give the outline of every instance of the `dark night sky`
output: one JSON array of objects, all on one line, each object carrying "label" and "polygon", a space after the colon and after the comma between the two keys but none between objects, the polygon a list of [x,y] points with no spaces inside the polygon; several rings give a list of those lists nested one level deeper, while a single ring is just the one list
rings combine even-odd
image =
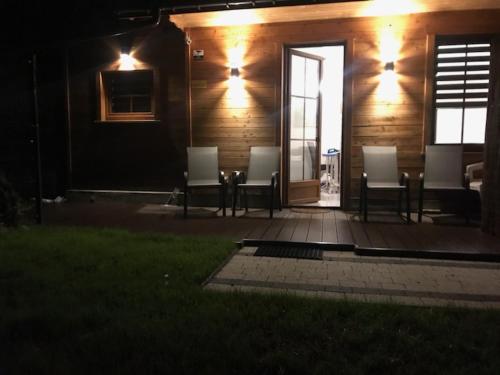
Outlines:
[{"label": "dark night sky", "polygon": [[[69,40],[89,38],[96,36],[109,34],[138,26],[137,22],[133,24],[129,22],[119,21],[116,12],[122,10],[139,9],[152,11],[160,7],[164,8],[185,5],[201,5],[209,3],[225,3],[223,0],[116,0],[69,0],[65,1],[57,0],[48,1],[34,0],[1,0],[0,5],[0,40],[2,48],[30,48],[34,46],[43,46],[49,43],[56,43]],[[312,2],[314,0],[286,0],[287,4],[296,3]],[[277,0],[275,5],[286,5],[284,0]],[[268,6],[269,2],[260,5]],[[321,0],[315,2],[327,2]]]},{"label": "dark night sky", "polygon": [[119,21],[116,15],[116,11],[135,9],[153,10],[159,7],[169,7],[181,5],[200,4],[214,2],[214,0],[176,1],[158,0],[96,0],[76,1],[70,0],[66,1],[54,0],[50,1],[30,0],[2,0],[0,4],[0,12],[2,19],[0,23],[0,36],[3,46],[26,44],[30,45],[52,41],[89,37],[117,31],[132,26],[126,22]]},{"label": "dark night sky", "polygon": [[126,9],[154,9],[159,1],[152,0],[140,1],[93,0],[87,1],[18,1],[7,0],[0,5],[0,11],[3,19],[0,23],[0,34],[3,48],[40,45],[53,42],[90,37],[117,31],[129,26],[117,21],[116,11]]}]

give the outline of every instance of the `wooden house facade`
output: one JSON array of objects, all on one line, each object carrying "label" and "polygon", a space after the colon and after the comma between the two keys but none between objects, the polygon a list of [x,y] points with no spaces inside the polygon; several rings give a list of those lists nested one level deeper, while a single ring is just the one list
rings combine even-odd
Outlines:
[{"label": "wooden house facade", "polygon": [[[416,1],[413,8],[394,4],[394,9],[380,8],[368,9],[369,2],[343,3],[261,9],[252,13],[230,11],[172,14],[157,28],[135,35],[132,41],[137,70],[154,71],[153,93],[146,111],[150,117],[107,119],[104,107],[121,103],[107,103],[103,98],[106,94],[104,71],[121,70],[118,63],[120,42],[117,38],[87,44],[71,50],[69,56],[69,135],[71,180],[73,189],[169,190],[182,183],[182,172],[186,167],[185,146],[218,146],[220,167],[227,173],[248,168],[250,146],[281,146],[283,151],[282,164],[282,184],[285,203],[291,203],[292,197],[287,189],[287,148],[286,53],[289,48],[322,45],[344,45],[344,68],[342,124],[342,208],[354,207],[359,193],[359,179],[362,168],[361,147],[365,145],[397,145],[399,170],[409,172],[415,188],[418,174],[423,171],[425,145],[434,143],[434,109],[436,40],[445,37],[491,37],[500,32],[500,4],[494,1],[462,1],[448,2]],[[381,56],[386,31],[397,41],[392,68],[397,78],[393,94],[389,99],[381,94],[381,77],[387,67]],[[483,144],[466,145],[464,149],[464,165],[483,159]],[[240,54],[238,66],[240,85],[236,90],[231,86],[232,55],[234,49]]]}]

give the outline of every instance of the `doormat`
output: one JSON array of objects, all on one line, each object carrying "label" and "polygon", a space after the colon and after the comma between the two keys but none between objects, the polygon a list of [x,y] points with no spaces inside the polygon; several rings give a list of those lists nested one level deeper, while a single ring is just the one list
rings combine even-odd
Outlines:
[{"label": "doormat", "polygon": [[254,254],[254,256],[268,257],[291,258],[321,260],[323,259],[323,250],[315,248],[303,248],[287,246],[271,246],[267,245],[258,247],[258,248]]},{"label": "doormat", "polygon": [[319,208],[308,208],[296,207],[292,207],[290,210],[295,213],[315,214],[321,214],[328,213],[332,211],[331,209]]}]

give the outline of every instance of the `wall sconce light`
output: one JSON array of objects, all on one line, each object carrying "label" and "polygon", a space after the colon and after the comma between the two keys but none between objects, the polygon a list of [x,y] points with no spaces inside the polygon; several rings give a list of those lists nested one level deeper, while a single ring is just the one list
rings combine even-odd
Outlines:
[{"label": "wall sconce light", "polygon": [[239,69],[238,67],[234,67],[230,68],[230,76],[233,77],[239,77],[240,74]]},{"label": "wall sconce light", "polygon": [[128,43],[123,43],[123,41],[120,47],[120,54],[123,55],[130,55],[131,49],[131,45]]},{"label": "wall sconce light", "polygon": [[133,41],[132,37],[127,35],[120,38],[120,51],[119,70],[134,70],[136,61],[132,56],[132,53],[131,53]]},{"label": "wall sconce light", "polygon": [[244,108],[247,104],[247,97],[244,85],[244,80],[242,79],[240,71],[244,65],[243,60],[244,50],[242,46],[237,43],[234,47],[228,49],[228,58],[229,78],[227,83],[228,85],[228,98],[232,108]]},{"label": "wall sconce light", "polygon": [[119,65],[119,70],[135,70],[135,65],[136,61],[131,55],[123,53],[120,54]]},{"label": "wall sconce light", "polygon": [[394,62],[392,61],[388,62],[386,62],[384,68],[387,71],[394,71]]}]

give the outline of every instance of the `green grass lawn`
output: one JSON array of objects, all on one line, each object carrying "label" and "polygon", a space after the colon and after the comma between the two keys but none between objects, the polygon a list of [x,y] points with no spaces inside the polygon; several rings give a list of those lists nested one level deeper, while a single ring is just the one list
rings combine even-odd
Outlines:
[{"label": "green grass lawn", "polygon": [[464,374],[500,374],[500,312],[462,309],[427,308],[335,301],[279,295],[210,292],[202,290],[200,284],[231,252],[235,246],[228,240],[219,238],[181,237],[156,234],[132,234],[124,231],[42,227],[0,232],[0,374],[226,374]]}]

